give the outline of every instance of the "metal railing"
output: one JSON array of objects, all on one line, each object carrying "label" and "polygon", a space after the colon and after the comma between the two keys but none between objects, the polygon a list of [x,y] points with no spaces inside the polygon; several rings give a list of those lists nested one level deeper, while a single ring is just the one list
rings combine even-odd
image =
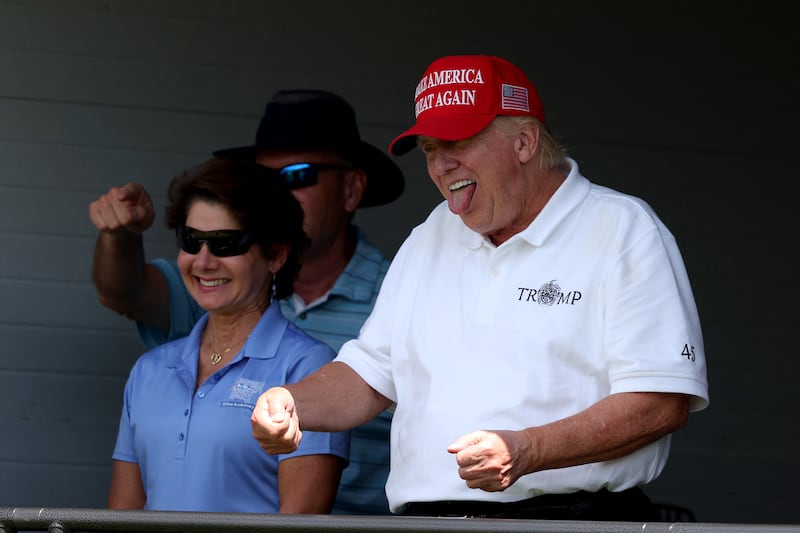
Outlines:
[{"label": "metal railing", "polygon": [[46,531],[50,533],[93,532],[160,533],[200,533],[223,532],[234,533],[257,532],[302,533],[336,533],[345,532],[372,533],[398,532],[407,533],[425,533],[429,532],[452,533],[470,532],[497,533],[523,532],[530,533],[661,533],[800,533],[800,525],[788,525],[663,522],[593,522],[501,519],[404,517],[392,516],[293,515],[156,511],[126,511],[99,509],[10,507],[0,509],[0,533],[14,533],[32,531]]}]

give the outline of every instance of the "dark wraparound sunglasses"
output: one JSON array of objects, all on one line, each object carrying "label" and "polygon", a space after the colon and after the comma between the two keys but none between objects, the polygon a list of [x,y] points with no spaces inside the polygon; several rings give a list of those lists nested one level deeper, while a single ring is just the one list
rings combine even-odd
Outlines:
[{"label": "dark wraparound sunglasses", "polygon": [[176,231],[178,244],[181,250],[192,255],[196,254],[201,250],[203,243],[207,244],[210,253],[217,257],[227,257],[241,255],[247,252],[255,240],[255,235],[242,230],[225,230],[203,231],[187,226],[180,226]]},{"label": "dark wraparound sunglasses", "polygon": [[350,170],[351,167],[345,165],[339,164],[309,163],[296,163],[284,167],[278,170],[279,174],[283,177],[289,189],[297,189],[310,186],[316,184],[318,181],[319,172],[323,170],[333,169]]}]

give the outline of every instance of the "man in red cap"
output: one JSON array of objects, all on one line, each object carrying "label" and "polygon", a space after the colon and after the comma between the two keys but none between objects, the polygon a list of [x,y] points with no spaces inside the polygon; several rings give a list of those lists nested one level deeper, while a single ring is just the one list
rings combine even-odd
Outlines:
[{"label": "man in red cap", "polygon": [[[399,168],[384,152],[361,139],[353,108],[338,95],[318,90],[287,90],[278,92],[268,102],[253,145],[217,151],[217,156],[254,160],[280,172],[304,210],[304,229],[312,243],[301,259],[302,268],[294,284],[294,295],[280,302],[283,315],[337,351],[345,341],[355,337],[372,308],[390,261],[351,223],[356,209],[387,204],[401,196],[405,180]],[[137,321],[141,338],[148,348],[186,335],[204,312],[193,300],[183,284],[174,259],[145,262],[141,235],[152,225],[155,215],[150,196],[139,183],[113,188],[89,206],[90,218],[99,230],[92,273],[100,303]],[[333,512],[337,514],[389,514],[384,488],[389,468],[389,427],[392,414],[385,412],[351,432],[350,463],[343,473]]]},{"label": "man in red cap", "polygon": [[374,309],[358,338],[343,345],[336,360],[297,384],[270,389],[261,396],[252,417],[254,434],[267,452],[282,453],[294,449],[305,430],[341,430],[356,426],[392,405],[392,466],[386,490],[392,512],[413,515],[640,521],[657,520],[654,507],[640,487],[658,477],[667,461],[671,433],[684,425],[690,412],[706,408],[708,394],[702,333],[689,279],[673,236],[643,200],[589,182],[550,133],[536,88],[518,67],[496,56],[469,55],[438,58],[425,71],[415,90],[416,124],[393,140],[389,150],[396,156],[420,147],[430,176],[445,199],[406,240],[392,262]]}]

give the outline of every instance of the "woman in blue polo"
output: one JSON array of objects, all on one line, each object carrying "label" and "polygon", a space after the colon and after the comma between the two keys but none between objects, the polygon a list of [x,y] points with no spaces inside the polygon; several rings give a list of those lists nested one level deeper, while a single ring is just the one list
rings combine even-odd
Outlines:
[{"label": "woman in blue polo", "polygon": [[171,183],[168,194],[167,225],[176,231],[179,247],[178,264],[181,277],[193,298],[207,311],[187,337],[160,346],[142,355],[133,367],[124,391],[124,402],[113,462],[108,508],[226,512],[289,513],[329,513],[349,451],[349,433],[304,432],[302,446],[294,453],[274,456],[264,452],[252,436],[250,416],[258,396],[269,387],[298,381],[334,358],[334,351],[289,323],[272,300],[288,296],[299,267],[298,259],[308,241],[302,229],[302,209],[275,172],[253,163],[214,158],[180,176]]}]

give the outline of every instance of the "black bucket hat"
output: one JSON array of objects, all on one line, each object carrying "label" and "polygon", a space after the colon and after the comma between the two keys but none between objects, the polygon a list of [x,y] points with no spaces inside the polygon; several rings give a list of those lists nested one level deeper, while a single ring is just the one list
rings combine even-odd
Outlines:
[{"label": "black bucket hat", "polygon": [[307,151],[312,150],[330,151],[349,161],[354,167],[363,169],[367,175],[367,183],[360,207],[374,206],[390,203],[399,197],[404,189],[404,176],[398,166],[381,150],[361,140],[354,112],[348,102],[336,94],[319,90],[284,90],[276,92],[267,105],[258,128],[254,145],[215,151],[214,155],[231,158],[255,158],[260,149],[277,149]]}]

